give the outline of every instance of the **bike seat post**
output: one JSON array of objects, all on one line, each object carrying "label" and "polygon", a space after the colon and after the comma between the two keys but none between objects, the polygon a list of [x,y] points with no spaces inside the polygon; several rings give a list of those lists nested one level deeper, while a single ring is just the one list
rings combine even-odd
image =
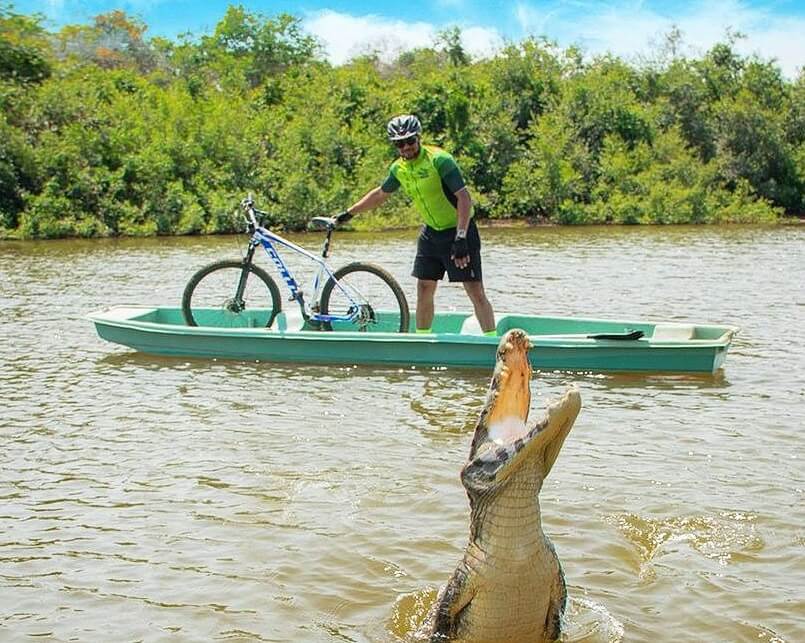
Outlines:
[{"label": "bike seat post", "polygon": [[328,227],[325,239],[323,243],[322,250],[322,258],[327,258],[329,254],[329,250],[333,228]]}]

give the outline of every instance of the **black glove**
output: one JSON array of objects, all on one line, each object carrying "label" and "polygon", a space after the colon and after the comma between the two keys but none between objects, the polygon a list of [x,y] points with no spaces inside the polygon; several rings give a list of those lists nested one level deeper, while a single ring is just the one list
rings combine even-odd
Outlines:
[{"label": "black glove", "polygon": [[455,239],[451,246],[451,259],[459,259],[469,256],[469,251],[468,246],[466,238],[459,238]]},{"label": "black glove", "polygon": [[353,216],[347,209],[335,216],[336,223],[340,225],[345,223],[349,221]]}]

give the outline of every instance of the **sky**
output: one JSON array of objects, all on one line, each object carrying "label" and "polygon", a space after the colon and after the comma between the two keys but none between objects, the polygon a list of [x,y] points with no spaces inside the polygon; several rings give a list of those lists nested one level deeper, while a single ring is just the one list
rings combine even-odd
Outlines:
[{"label": "sky", "polygon": [[454,26],[461,27],[463,47],[474,57],[490,56],[508,42],[516,42],[530,36],[545,37],[563,47],[576,45],[589,55],[611,52],[632,62],[650,54],[675,25],[682,33],[682,51],[693,56],[701,55],[715,43],[724,41],[729,31],[743,34],[734,47],[742,54],[756,54],[765,60],[776,59],[786,76],[794,79],[805,64],[805,3],[801,0],[713,0],[707,3],[684,0],[616,0],[612,3],[593,0],[511,0],[505,3],[494,0],[407,0],[388,3],[362,0],[208,0],[11,0],[14,12],[44,15],[47,28],[57,29],[66,24],[90,23],[94,16],[117,8],[142,20],[149,27],[145,35],[173,38],[188,31],[196,36],[212,32],[230,4],[240,4],[250,11],[270,17],[285,12],[299,17],[304,28],[322,42],[326,56],[334,64],[340,64],[359,54],[375,51],[389,59],[407,49],[433,45],[439,31]]}]

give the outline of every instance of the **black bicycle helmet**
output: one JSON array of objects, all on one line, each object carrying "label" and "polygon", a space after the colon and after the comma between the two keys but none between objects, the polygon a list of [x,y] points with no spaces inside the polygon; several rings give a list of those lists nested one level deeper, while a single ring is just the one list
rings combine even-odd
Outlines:
[{"label": "black bicycle helmet", "polygon": [[390,141],[402,140],[416,135],[420,135],[422,131],[422,127],[420,121],[416,116],[408,114],[395,117],[388,122],[387,129],[388,137]]}]

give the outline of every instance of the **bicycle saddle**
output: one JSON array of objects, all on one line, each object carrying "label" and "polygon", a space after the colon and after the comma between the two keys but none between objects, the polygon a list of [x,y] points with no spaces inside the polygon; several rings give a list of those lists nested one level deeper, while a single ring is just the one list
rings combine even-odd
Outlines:
[{"label": "bicycle saddle", "polygon": [[334,228],[336,227],[336,223],[334,218],[326,217],[315,217],[310,220],[308,225],[310,228],[321,229]]}]

